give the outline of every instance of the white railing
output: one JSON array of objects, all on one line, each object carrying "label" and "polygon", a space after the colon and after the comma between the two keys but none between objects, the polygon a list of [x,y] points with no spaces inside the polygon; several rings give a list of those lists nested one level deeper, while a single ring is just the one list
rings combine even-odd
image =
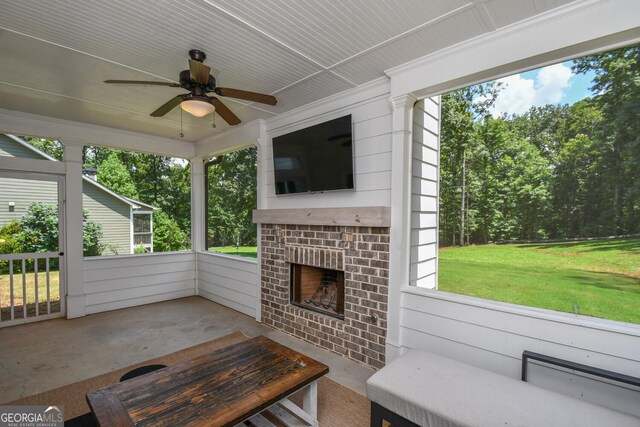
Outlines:
[{"label": "white railing", "polygon": [[64,312],[64,300],[61,269],[61,261],[62,253],[54,252],[38,253],[0,254],[0,326],[4,326],[62,316]]}]

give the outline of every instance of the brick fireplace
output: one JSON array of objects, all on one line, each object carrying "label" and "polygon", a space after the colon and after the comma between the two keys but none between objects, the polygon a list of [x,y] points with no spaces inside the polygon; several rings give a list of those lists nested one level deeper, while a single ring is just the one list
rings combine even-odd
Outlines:
[{"label": "brick fireplace", "polygon": [[[384,367],[386,338],[389,253],[389,227],[311,224],[273,224],[268,221],[286,221],[287,217],[262,214],[256,210],[253,221],[261,223],[261,304],[262,322],[299,338],[376,368]],[[357,214],[354,221],[339,221],[332,219],[332,223],[349,222],[359,224],[371,222]],[[295,284],[304,273],[306,284]],[[321,214],[317,222],[328,222]],[[351,209],[346,214],[350,219],[354,215]],[[311,221],[306,210],[305,221]],[[343,297],[343,303],[338,300],[340,292]],[[296,218],[289,218],[292,223]]]}]

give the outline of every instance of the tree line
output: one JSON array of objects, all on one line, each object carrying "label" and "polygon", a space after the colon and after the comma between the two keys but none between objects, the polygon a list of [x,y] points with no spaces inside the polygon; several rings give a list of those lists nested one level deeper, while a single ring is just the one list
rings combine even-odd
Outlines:
[{"label": "tree line", "polygon": [[251,147],[218,156],[208,163],[206,169],[207,191],[207,247],[240,246],[255,246],[257,239],[257,229],[252,220],[252,211],[257,207],[257,151],[255,147]]},{"label": "tree line", "polygon": [[592,96],[570,105],[549,105],[533,107],[524,113],[493,117],[488,113],[502,90],[500,83],[492,82],[450,92],[442,96],[441,110],[440,205],[440,244],[445,246],[492,242],[511,239],[549,239],[634,234],[640,231],[640,44],[629,47],[576,59],[571,67],[574,73],[593,72]]}]

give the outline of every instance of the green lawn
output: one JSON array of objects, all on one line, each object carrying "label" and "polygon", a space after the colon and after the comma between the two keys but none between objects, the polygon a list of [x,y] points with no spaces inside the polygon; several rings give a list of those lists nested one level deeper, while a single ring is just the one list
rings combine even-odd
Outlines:
[{"label": "green lawn", "polygon": [[209,252],[214,252],[244,257],[251,258],[257,258],[257,246],[242,246],[238,247],[234,246],[228,246],[226,247],[209,248]]},{"label": "green lawn", "polygon": [[439,252],[439,290],[518,304],[635,323],[640,323],[640,239],[618,239],[593,241],[538,244],[483,245],[458,248],[441,248]]},{"label": "green lawn", "polygon": [[[10,320],[11,292],[10,280],[8,274],[0,274],[0,319],[3,321]],[[14,287],[13,298],[15,318],[23,318],[23,298],[22,277],[22,273],[14,273]],[[31,317],[35,315],[35,275],[33,272],[25,273],[26,293],[27,317]],[[50,300],[52,313],[60,311],[59,275],[58,271],[50,271]],[[46,292],[46,273],[39,272],[38,275],[38,291],[39,313],[46,314],[47,307],[46,306],[47,297]]]}]

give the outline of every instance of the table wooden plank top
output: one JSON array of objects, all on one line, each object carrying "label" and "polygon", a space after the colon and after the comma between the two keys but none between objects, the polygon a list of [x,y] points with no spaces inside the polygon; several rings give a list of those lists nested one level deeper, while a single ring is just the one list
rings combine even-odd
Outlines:
[{"label": "table wooden plank top", "polygon": [[182,425],[233,426],[245,419],[260,412],[327,373],[329,368],[324,364],[264,337],[259,336],[142,376],[98,390],[87,395],[88,403],[101,426],[171,426]]}]

